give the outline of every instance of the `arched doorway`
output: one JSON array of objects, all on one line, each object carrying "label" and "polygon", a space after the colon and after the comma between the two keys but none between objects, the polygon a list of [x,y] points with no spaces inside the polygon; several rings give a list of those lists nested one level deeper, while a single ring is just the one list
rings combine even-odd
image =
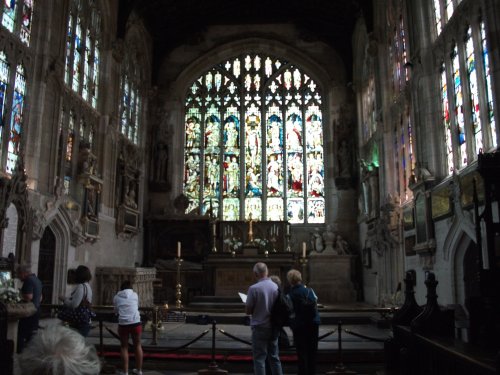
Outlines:
[{"label": "arched doorway", "polygon": [[56,238],[52,230],[47,226],[40,241],[38,272],[38,277],[41,281],[43,286],[42,293],[43,291],[43,299],[45,303],[51,303],[53,302],[52,298],[54,282],[55,260]]}]

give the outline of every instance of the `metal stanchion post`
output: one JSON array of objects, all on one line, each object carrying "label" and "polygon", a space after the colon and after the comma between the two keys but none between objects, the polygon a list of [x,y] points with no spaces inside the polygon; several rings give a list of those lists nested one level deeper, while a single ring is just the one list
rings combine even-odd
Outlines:
[{"label": "metal stanchion post", "polygon": [[198,374],[228,374],[228,371],[220,369],[219,369],[215,359],[215,342],[216,326],[216,322],[217,321],[213,320],[212,325],[212,339],[211,362],[208,367],[208,369],[203,369],[198,371]]},{"label": "metal stanchion post", "polygon": [[328,375],[333,374],[356,374],[356,372],[348,370],[346,368],[343,363],[342,352],[342,321],[339,321],[338,324],[338,331],[337,329],[338,335],[338,362],[333,371],[327,372]]},{"label": "metal stanchion post", "polygon": [[151,328],[152,330],[152,340],[151,344],[153,345],[157,345],[157,341],[158,323],[158,307],[156,306],[155,305],[153,309],[152,320]]},{"label": "metal stanchion post", "polygon": [[181,310],[182,306],[183,308],[181,299],[182,293],[182,289],[180,272],[181,266],[183,259],[179,257],[178,256],[175,260],[177,264],[177,274],[176,295],[176,308]]}]

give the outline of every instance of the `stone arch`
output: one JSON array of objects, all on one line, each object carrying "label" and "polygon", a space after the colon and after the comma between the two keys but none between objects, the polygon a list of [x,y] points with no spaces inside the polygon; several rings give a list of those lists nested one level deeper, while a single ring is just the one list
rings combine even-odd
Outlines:
[{"label": "stone arch", "polygon": [[68,253],[71,243],[71,233],[73,226],[70,214],[64,205],[60,205],[51,216],[47,219],[48,223],[45,230],[49,227],[55,237],[54,272],[52,297],[53,301],[46,301],[49,303],[56,303],[57,296],[66,294],[66,284],[68,264]]},{"label": "stone arch", "polygon": [[[174,51],[163,63],[163,74],[159,77],[159,81],[165,84],[171,83],[170,90],[164,92],[164,102],[168,102],[171,112],[169,118],[170,123],[166,124],[174,129],[172,147],[172,159],[170,163],[172,167],[172,198],[181,193],[180,188],[183,184],[180,180],[182,173],[174,168],[181,168],[183,164],[182,157],[183,118],[184,98],[189,86],[193,80],[211,67],[225,60],[249,51],[276,56],[285,59],[297,65],[317,83],[323,97],[324,143],[324,155],[325,169],[333,165],[332,156],[334,152],[332,142],[326,141],[333,138],[333,130],[331,114],[333,107],[339,107],[345,104],[348,99],[346,84],[346,73],[344,64],[335,50],[324,46],[320,47],[326,51],[322,54],[323,60],[311,58],[307,51],[316,52],[319,46],[312,44],[301,49],[296,45],[265,37],[245,37],[233,42],[218,44],[211,49],[199,52],[197,56],[191,59],[191,63],[185,61],[187,67],[178,72],[174,71],[175,67],[180,65],[179,59],[187,59],[181,55],[183,51]],[[332,191],[335,187],[330,175],[325,178],[325,191]],[[325,199],[327,212],[332,204],[330,195],[326,192]],[[173,62],[174,69],[168,67],[168,62]],[[336,100],[333,105],[331,99]]]}]

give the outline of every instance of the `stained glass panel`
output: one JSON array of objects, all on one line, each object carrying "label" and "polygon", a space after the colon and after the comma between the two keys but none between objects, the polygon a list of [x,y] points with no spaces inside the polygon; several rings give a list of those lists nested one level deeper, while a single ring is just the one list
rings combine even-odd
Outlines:
[{"label": "stained glass panel", "polygon": [[446,72],[444,64],[443,63],[441,74],[441,99],[442,109],[443,113],[442,118],[445,135],[445,140],[447,152],[447,158],[448,174],[452,174],[455,168],[454,165],[453,156],[452,137],[451,122],[449,110],[448,91],[447,87]]},{"label": "stained glass panel", "polygon": [[453,50],[452,59],[454,90],[455,109],[455,127],[457,134],[459,149],[459,169],[468,164],[467,163],[466,139],[465,126],[465,119],[463,109],[463,96],[458,53],[458,48],[456,45]]},{"label": "stained glass panel", "polygon": [[437,34],[438,35],[440,35],[442,30],[441,19],[441,13],[440,0],[434,0],[434,9],[435,19],[435,23]]},{"label": "stained glass panel", "polygon": [[20,150],[21,140],[23,129],[22,125],[23,121],[23,114],[25,93],[26,85],[24,69],[21,65],[18,65],[16,71],[13,106],[11,114],[10,134],[8,148],[7,164],[6,169],[7,173],[12,173],[17,161]]},{"label": "stained glass panel", "polygon": [[0,141],[2,140],[3,128],[4,130],[5,109],[6,93],[8,85],[10,70],[6,55],[3,51],[0,51]]},{"label": "stained glass panel", "polygon": [[4,6],[2,20],[2,24],[8,31],[13,32],[14,30],[16,18],[17,10],[17,0],[4,0]]},{"label": "stained glass panel", "polygon": [[[224,220],[281,220],[290,218],[296,223],[308,221],[306,217],[306,204],[311,198],[315,202],[308,204],[310,222],[324,223],[324,198],[323,129],[321,109],[321,96],[315,82],[298,68],[287,61],[252,53],[248,53],[220,63],[207,71],[194,80],[187,91],[186,102],[186,125],[184,193],[190,201],[188,211],[215,212],[208,207],[217,207],[216,214]],[[307,169],[308,187],[303,183]],[[310,158],[306,165],[305,154]]]},{"label": "stained glass panel", "polygon": [[490,129],[491,147],[498,147],[496,129],[494,113],[494,105],[492,92],[491,79],[489,60],[488,45],[486,37],[485,27],[484,22],[480,22],[481,32],[481,42],[483,59],[484,73],[484,77],[486,92],[486,98],[488,106],[487,110],[488,112],[488,118]]},{"label": "stained glass panel", "polygon": [[470,95],[471,112],[472,118],[472,122],[475,150],[473,153],[475,159],[480,150],[483,150],[483,135],[480,112],[479,101],[479,94],[476,69],[476,65],[474,53],[473,41],[471,28],[469,27],[467,31],[467,37],[465,43],[466,48],[467,70]]},{"label": "stained glass panel", "polygon": [[33,0],[24,0],[22,12],[22,20],[20,34],[20,38],[23,43],[29,46],[31,34],[32,10],[33,12]]}]

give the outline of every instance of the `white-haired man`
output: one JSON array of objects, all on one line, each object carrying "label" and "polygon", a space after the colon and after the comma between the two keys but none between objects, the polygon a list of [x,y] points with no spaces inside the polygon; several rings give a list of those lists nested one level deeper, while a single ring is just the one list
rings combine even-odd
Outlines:
[{"label": "white-haired man", "polygon": [[255,375],[266,375],[266,359],[268,359],[272,374],[275,375],[282,375],[282,369],[279,357],[278,346],[279,328],[272,325],[270,319],[272,307],[278,296],[278,286],[268,276],[268,269],[265,263],[259,262],[254,265],[253,270],[257,282],[250,287],[247,294],[246,309],[247,314],[251,315],[250,323],[252,331],[252,344],[254,371]]}]

